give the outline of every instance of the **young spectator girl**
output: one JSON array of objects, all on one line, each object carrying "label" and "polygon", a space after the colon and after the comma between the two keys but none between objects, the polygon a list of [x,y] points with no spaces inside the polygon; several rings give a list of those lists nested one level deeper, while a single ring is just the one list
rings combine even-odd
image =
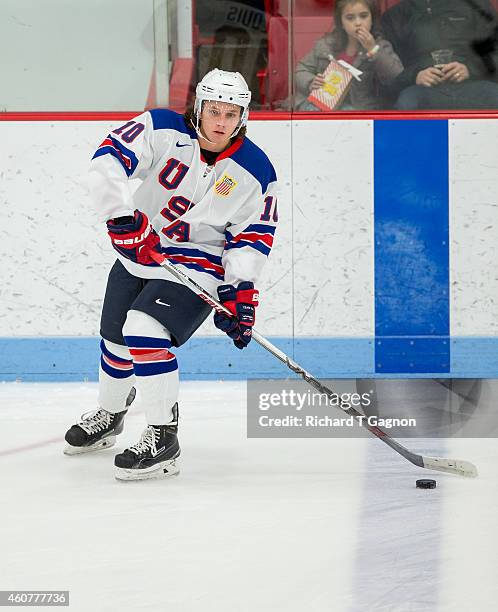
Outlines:
[{"label": "young spectator girl", "polygon": [[324,71],[332,59],[345,61],[363,72],[360,82],[354,79],[347,95],[339,110],[364,110],[381,109],[386,107],[383,98],[383,88],[404,70],[401,62],[389,42],[382,37],[379,30],[379,17],[376,0],[337,0],[334,12],[334,29],[318,40],[311,52],[298,63],[295,76],[296,86],[295,108],[299,110],[319,110],[306,99],[312,90],[324,85]]}]

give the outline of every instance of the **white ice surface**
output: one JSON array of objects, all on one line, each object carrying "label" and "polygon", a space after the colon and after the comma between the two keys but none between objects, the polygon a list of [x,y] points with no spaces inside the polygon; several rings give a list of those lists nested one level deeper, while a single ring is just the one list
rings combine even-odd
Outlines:
[{"label": "white ice surface", "polygon": [[[113,478],[113,455],[137,440],[145,422],[139,404],[128,415],[125,431],[114,449],[69,458],[62,454],[64,432],[80,414],[95,407],[96,384],[49,384],[5,383],[0,385],[0,589],[70,590],[70,610],[87,612],[144,610],[172,612],[222,611],[447,612],[495,612],[498,608],[498,476],[498,445],[496,440],[459,440],[405,441],[415,451],[467,459],[477,464],[481,475],[475,480],[428,472],[412,466],[378,440],[286,439],[246,439],[244,382],[186,382],[181,388],[181,474],[169,480],[122,483]],[[435,491],[416,490],[415,478],[434,475],[439,485]]]}]

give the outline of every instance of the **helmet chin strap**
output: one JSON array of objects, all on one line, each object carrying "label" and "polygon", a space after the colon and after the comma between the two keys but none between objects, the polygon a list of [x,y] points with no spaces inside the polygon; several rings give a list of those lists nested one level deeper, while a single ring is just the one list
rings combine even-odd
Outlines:
[{"label": "helmet chin strap", "polygon": [[191,123],[196,132],[198,136],[213,145],[217,144],[213,142],[208,139],[205,135],[201,133],[199,125],[199,118],[197,114],[196,116],[196,124],[194,124],[191,118]]},{"label": "helmet chin strap", "polygon": [[234,138],[238,134],[242,127],[242,123],[239,123],[239,125],[235,130],[230,137],[230,138]]}]

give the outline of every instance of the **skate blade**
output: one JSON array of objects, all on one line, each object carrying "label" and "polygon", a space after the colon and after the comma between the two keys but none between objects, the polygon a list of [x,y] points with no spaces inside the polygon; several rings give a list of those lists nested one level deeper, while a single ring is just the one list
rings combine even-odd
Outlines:
[{"label": "skate blade", "polygon": [[116,442],[116,436],[109,436],[95,444],[90,446],[86,446],[78,447],[68,444],[67,444],[63,451],[65,455],[71,456],[74,455],[87,453],[106,449],[114,446]]},{"label": "skate blade", "polygon": [[180,470],[176,459],[161,462],[160,463],[149,468],[139,469],[128,469],[115,467],[115,478],[118,480],[128,481],[135,480],[160,479],[169,477],[178,474]]}]

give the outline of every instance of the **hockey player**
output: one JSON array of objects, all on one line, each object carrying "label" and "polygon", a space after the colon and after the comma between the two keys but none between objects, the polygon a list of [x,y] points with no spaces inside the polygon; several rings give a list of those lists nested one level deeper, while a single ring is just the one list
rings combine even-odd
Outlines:
[{"label": "hockey player", "polygon": [[[178,364],[172,349],[185,343],[207,317],[211,309],[197,296],[173,278],[149,256],[151,250],[159,251],[212,293],[217,290],[219,298],[233,313],[233,318],[215,313],[214,324],[229,336],[238,348],[244,348],[250,341],[259,296],[255,284],[271,249],[277,220],[276,173],[266,154],[245,136],[251,92],[241,74],[214,69],[197,85],[194,106],[182,116],[167,109],[158,109],[145,112],[109,133],[93,155],[90,173],[90,186],[99,215],[106,223],[109,236],[118,257],[109,275],[102,311],[98,409],[85,415],[66,432],[66,454],[82,453],[113,446],[117,435],[122,431],[124,418],[137,388],[145,411],[147,426],[138,442],[115,457],[115,477],[126,480],[166,476],[179,472],[176,460],[180,453],[178,438]],[[140,179],[139,187],[132,194],[129,179]]]}]

